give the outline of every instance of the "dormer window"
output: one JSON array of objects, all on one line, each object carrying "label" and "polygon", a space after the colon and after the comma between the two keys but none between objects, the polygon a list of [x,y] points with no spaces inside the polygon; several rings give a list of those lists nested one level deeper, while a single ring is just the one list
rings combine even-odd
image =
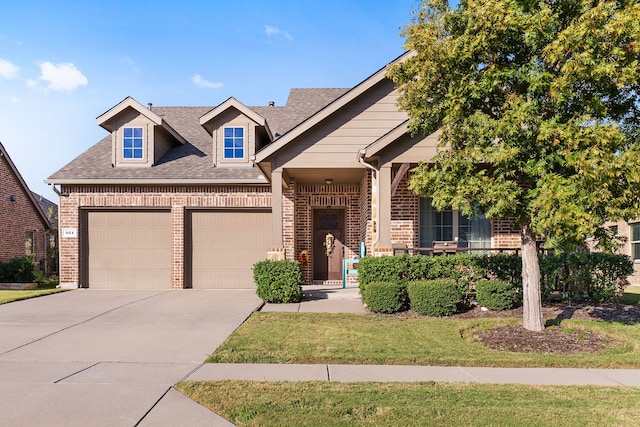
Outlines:
[{"label": "dormer window", "polygon": [[143,159],[143,127],[123,127],[123,159]]},{"label": "dormer window", "polygon": [[245,131],[244,127],[224,127],[224,142],[223,153],[224,159],[244,159],[245,155]]}]

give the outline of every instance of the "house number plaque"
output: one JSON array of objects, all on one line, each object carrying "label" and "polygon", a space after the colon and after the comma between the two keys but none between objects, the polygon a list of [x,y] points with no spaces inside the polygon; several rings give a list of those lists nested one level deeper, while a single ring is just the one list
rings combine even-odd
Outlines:
[{"label": "house number plaque", "polygon": [[76,238],[77,236],[77,229],[75,228],[65,228],[61,230],[62,232],[61,237],[64,238]]}]

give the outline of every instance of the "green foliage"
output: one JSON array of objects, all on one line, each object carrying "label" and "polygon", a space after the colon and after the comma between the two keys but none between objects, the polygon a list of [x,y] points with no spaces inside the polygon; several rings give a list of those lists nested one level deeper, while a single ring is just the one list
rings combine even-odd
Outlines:
[{"label": "green foliage", "polygon": [[465,254],[438,256],[409,255],[374,257],[367,256],[360,259],[358,269],[361,292],[372,282],[382,281],[407,284],[412,281],[427,279],[451,278],[466,286],[484,277],[485,271],[477,256]]},{"label": "green foliage", "polygon": [[394,313],[407,310],[408,306],[408,298],[405,284],[394,282],[372,282],[367,285],[363,297],[364,302],[369,310],[375,313]]},{"label": "green foliage", "polygon": [[476,297],[478,304],[491,310],[504,310],[512,308],[515,306],[521,297],[521,294],[517,288],[511,283],[499,280],[484,280],[478,282],[476,285]]},{"label": "green foliage", "polygon": [[19,283],[30,283],[35,281],[36,266],[33,260],[33,256],[25,256],[13,258],[4,263],[0,263],[0,282]]},{"label": "green foliage", "polygon": [[519,255],[513,254],[497,254],[495,255],[485,255],[478,258],[476,262],[487,272],[486,277],[521,285],[522,277],[522,261]]},{"label": "green foliage", "polygon": [[414,134],[429,135],[441,128],[437,155],[413,170],[409,188],[430,199],[436,209],[454,208],[469,216],[482,214],[489,219],[512,218],[520,228],[523,239],[523,265],[527,282],[524,297],[531,308],[523,313],[524,328],[542,331],[539,264],[534,252],[535,234],[546,236],[549,245],[568,253],[592,235],[600,249],[610,248],[610,235],[602,231],[606,221],[640,217],[640,74],[640,3],[636,1],[528,1],[506,0],[464,1],[454,10],[444,0],[426,0],[404,31],[406,49],[414,54],[395,64],[388,73],[400,92],[399,105],[410,117],[409,129]]},{"label": "green foliage", "polygon": [[457,310],[458,305],[462,302],[463,293],[463,289],[454,279],[437,279],[435,280],[423,280],[410,282],[407,287],[411,307],[416,313],[429,316],[446,316],[454,314]]},{"label": "green foliage", "polygon": [[301,286],[303,282],[302,272],[299,263],[295,261],[281,260],[277,261],[269,260],[265,260],[254,264],[253,269],[254,280],[257,286],[257,295],[264,301],[268,303],[295,303],[301,301],[303,295]]},{"label": "green foliage", "polygon": [[411,189],[432,198],[435,208],[459,208],[466,216],[481,212],[489,218],[513,218],[520,224],[530,224],[534,232],[548,237],[548,241],[563,250],[570,250],[591,235],[602,239],[604,247],[608,236],[600,231],[607,220],[634,217],[640,213],[640,164],[637,160],[640,149],[640,66],[640,4],[633,2],[575,0],[564,2],[525,2],[502,0],[463,2],[453,11],[441,0],[426,1],[405,30],[406,48],[417,54],[393,67],[389,74],[401,92],[400,105],[411,117],[410,129],[414,133],[430,134],[441,127],[440,150],[431,163],[420,165],[412,176]]},{"label": "green foliage", "polygon": [[579,252],[544,256],[540,258],[541,271],[543,287],[543,297],[548,299],[552,292],[558,292],[562,299],[574,302],[586,302],[597,303],[617,301],[622,292],[623,287],[626,283],[626,277],[633,272],[633,262],[628,256],[612,254]]},{"label": "green foliage", "polygon": [[36,269],[34,277],[34,281],[38,283],[39,288],[52,288],[56,287],[59,283],[59,276],[55,275],[46,276],[42,270]]},{"label": "green foliage", "polygon": [[[407,285],[410,281],[449,278],[457,280],[467,291],[482,279],[498,280],[510,283],[521,293],[522,283],[522,262],[519,255],[511,254],[499,254],[495,255],[459,255],[432,257],[419,255],[412,256],[406,255],[394,257],[365,257],[360,260],[359,269],[359,278],[362,295],[370,282],[383,281],[375,278],[385,277],[385,281]],[[615,301],[626,282],[626,277],[633,273],[633,263],[628,256],[612,254],[579,252],[539,255],[543,299],[548,300],[552,293],[560,294],[561,299],[576,302],[590,302],[595,303]]]}]

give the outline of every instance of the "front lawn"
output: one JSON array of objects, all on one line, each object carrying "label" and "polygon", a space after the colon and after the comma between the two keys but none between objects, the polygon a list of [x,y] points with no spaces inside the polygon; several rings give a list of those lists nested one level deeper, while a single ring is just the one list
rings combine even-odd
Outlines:
[{"label": "front lawn", "polygon": [[475,319],[401,318],[346,314],[256,312],[240,327],[208,358],[206,362],[229,363],[273,363],[374,364],[515,367],[636,368],[640,368],[640,323],[630,323],[577,320],[562,320],[559,327],[570,331],[581,330],[590,331],[616,340],[618,344],[598,353],[570,355],[555,355],[531,353],[517,353],[493,350],[473,341],[472,334],[477,331],[503,325],[522,323],[520,319]]},{"label": "front lawn", "polygon": [[567,426],[636,425],[640,417],[640,389],[628,387],[548,386],[436,383],[383,383],[277,382],[218,381],[214,382],[185,382],[175,385],[178,390],[237,425],[248,426],[290,426],[313,425],[344,426],[370,425],[385,426]]},{"label": "front lawn", "polygon": [[640,286],[636,285],[632,286],[629,286],[624,289],[624,293],[620,301],[625,304],[638,305],[640,304]]},{"label": "front lawn", "polygon": [[38,288],[40,289],[28,290],[0,290],[0,304],[3,304],[17,301],[32,298],[51,294],[65,291],[68,289],[50,288]]}]

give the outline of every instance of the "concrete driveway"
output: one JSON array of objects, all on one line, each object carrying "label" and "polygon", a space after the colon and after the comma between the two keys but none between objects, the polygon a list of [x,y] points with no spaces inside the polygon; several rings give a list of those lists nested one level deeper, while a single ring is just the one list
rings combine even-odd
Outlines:
[{"label": "concrete driveway", "polygon": [[67,292],[8,304],[0,305],[0,407],[2,411],[0,425],[40,426],[98,426],[229,425],[223,420],[170,387],[199,368],[206,357],[262,303],[252,290],[193,290],[139,291],[75,290]]}]

